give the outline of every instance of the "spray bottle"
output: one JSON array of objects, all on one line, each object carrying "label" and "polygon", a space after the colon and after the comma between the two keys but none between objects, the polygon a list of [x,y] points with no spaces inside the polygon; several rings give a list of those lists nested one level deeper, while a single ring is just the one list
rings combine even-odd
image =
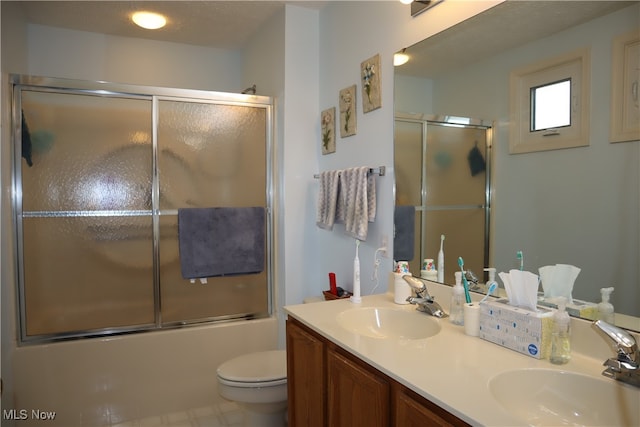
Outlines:
[{"label": "spray bottle", "polygon": [[356,252],[354,260],[353,281],[353,294],[350,298],[352,303],[361,303],[360,280],[360,265],[358,251],[359,253],[359,247],[360,241],[356,239]]},{"label": "spray bottle", "polygon": [[610,296],[614,289],[615,288],[611,287],[606,288],[600,288],[602,300],[598,305],[598,320],[602,320],[612,325],[615,325],[614,321],[615,321],[614,309],[613,305],[609,302]]}]

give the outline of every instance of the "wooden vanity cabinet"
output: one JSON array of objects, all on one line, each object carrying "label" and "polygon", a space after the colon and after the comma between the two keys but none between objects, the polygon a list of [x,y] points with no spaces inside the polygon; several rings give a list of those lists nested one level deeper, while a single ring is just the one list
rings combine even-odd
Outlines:
[{"label": "wooden vanity cabinet", "polygon": [[356,358],[332,344],[327,344],[327,370],[328,392],[328,426],[357,426],[378,427],[389,426],[390,410],[390,384],[388,379],[380,373]]},{"label": "wooden vanity cabinet", "polygon": [[289,317],[286,324],[289,420],[290,427],[322,426],[338,427],[365,426],[369,427],[384,426],[410,427],[415,426],[468,426],[468,424],[411,390],[386,375],[345,350],[322,337],[294,318]]},{"label": "wooden vanity cabinet", "polygon": [[289,318],[286,323],[287,374],[288,408],[288,426],[297,426],[322,427],[327,425],[325,418],[326,409],[325,340],[312,331],[293,319]]}]

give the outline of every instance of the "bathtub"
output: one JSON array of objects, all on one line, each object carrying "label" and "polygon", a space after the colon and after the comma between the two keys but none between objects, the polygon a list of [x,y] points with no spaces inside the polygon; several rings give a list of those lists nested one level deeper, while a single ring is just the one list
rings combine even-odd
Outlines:
[{"label": "bathtub", "polygon": [[[274,316],[266,319],[232,322],[134,334],[19,347],[12,352],[14,408],[3,407],[4,418],[22,419],[14,424],[21,426],[103,426],[151,416],[224,403],[217,390],[216,367],[227,359],[249,352],[276,349],[278,344],[277,320]],[[46,420],[53,412],[56,417]]]}]

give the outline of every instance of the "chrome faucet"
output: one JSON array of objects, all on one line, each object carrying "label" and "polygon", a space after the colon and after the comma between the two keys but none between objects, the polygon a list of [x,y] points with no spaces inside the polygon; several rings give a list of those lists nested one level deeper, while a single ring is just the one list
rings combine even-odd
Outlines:
[{"label": "chrome faucet", "polygon": [[479,280],[478,278],[473,271],[467,269],[464,273],[467,280],[470,284],[470,290],[477,290],[480,288],[479,284]]},{"label": "chrome faucet", "polygon": [[622,329],[600,320],[596,320],[591,326],[602,336],[607,339],[609,343],[617,354],[617,356],[606,360],[602,365],[607,367],[602,373],[604,376],[639,387],[640,387],[640,352],[633,336]]},{"label": "chrome faucet", "polygon": [[417,297],[410,296],[405,300],[412,304],[417,305],[417,310],[439,318],[444,318],[448,316],[441,307],[428,292],[425,281],[422,279],[409,275],[402,275],[403,278],[416,293]]}]

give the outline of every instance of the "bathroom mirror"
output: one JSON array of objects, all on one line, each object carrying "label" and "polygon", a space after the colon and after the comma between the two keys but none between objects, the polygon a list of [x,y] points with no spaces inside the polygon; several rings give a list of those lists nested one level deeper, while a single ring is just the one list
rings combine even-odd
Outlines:
[{"label": "bathroom mirror", "polygon": [[[482,119],[493,123],[492,147],[491,212],[489,247],[489,263],[499,272],[518,267],[517,252],[522,251],[524,269],[538,274],[538,268],[546,265],[571,264],[582,269],[573,287],[572,298],[599,303],[601,287],[615,287],[611,300],[615,308],[617,325],[640,331],[640,144],[638,140],[612,143],[609,136],[612,75],[619,65],[614,63],[613,47],[618,37],[634,31],[640,33],[640,3],[616,1],[506,1],[478,15],[406,49],[410,59],[407,64],[395,68],[395,116],[447,115]],[[584,48],[590,52],[590,122],[588,146],[520,154],[509,154],[509,83],[512,70]],[[460,268],[450,263],[446,265],[444,283],[452,284],[454,271]],[[415,253],[413,259],[436,258],[438,253]],[[434,230],[429,240],[440,241],[440,232]],[[487,276],[476,271],[483,282]],[[396,161],[396,175],[402,166]],[[632,108],[638,108],[637,98]],[[403,184],[396,179],[396,186]]]}]

